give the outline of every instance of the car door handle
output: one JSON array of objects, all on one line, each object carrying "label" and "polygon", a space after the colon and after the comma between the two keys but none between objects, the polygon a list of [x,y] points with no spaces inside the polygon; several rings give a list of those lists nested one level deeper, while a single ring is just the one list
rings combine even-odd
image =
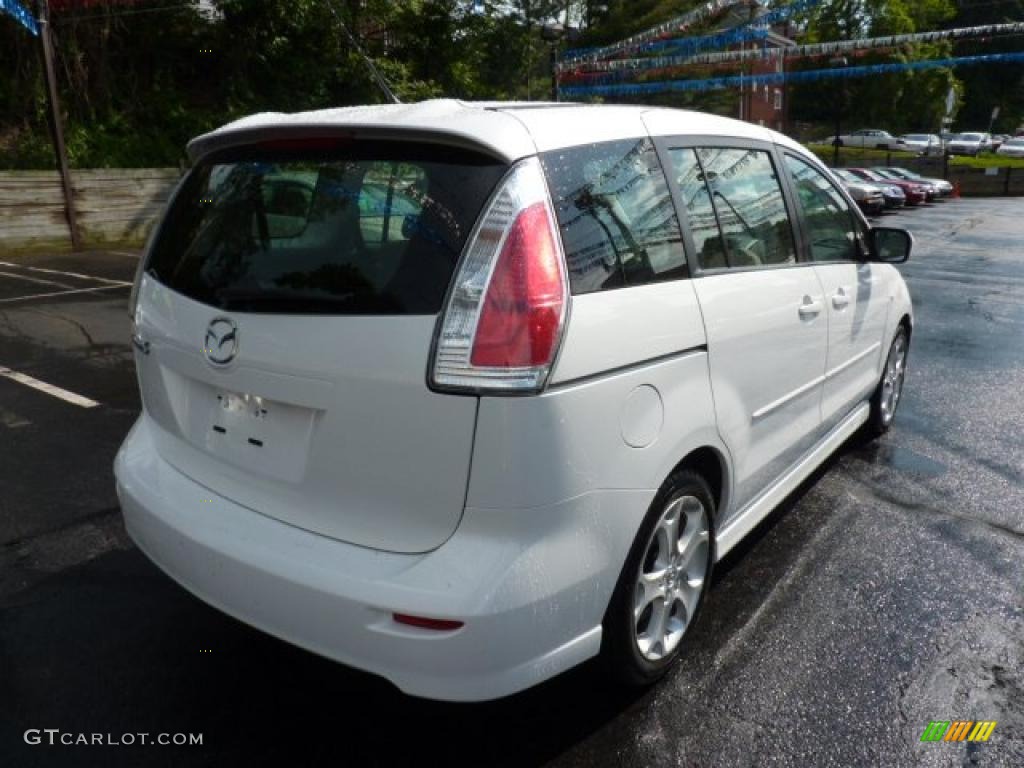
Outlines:
[{"label": "car door handle", "polygon": [[822,303],[807,296],[805,296],[803,302],[799,307],[798,312],[801,318],[809,318],[817,316],[822,310]]},{"label": "car door handle", "polygon": [[850,299],[843,288],[839,288],[831,298],[833,307],[837,310],[845,309],[850,304]]}]

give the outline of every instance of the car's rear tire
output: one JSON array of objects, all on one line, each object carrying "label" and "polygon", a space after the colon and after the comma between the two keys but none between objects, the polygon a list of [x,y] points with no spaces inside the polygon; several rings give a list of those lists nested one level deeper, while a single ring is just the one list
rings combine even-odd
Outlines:
[{"label": "car's rear tire", "polygon": [[901,399],[903,386],[905,379],[907,354],[909,350],[909,335],[905,326],[901,324],[891,344],[879,382],[871,401],[871,411],[868,424],[870,432],[876,436],[882,435],[890,429],[896,410]]},{"label": "car's rear tire", "polygon": [[681,469],[672,474],[657,493],[639,529],[621,573],[603,622],[602,657],[616,678],[628,686],[649,685],[664,675],[678,657],[703,604],[710,582],[713,554],[712,525],[715,503],[707,481],[689,469]]}]

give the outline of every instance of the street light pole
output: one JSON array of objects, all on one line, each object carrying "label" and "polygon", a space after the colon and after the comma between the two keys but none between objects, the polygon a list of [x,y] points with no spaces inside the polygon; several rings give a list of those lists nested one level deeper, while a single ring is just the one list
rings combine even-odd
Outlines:
[{"label": "street light pole", "polygon": [[556,102],[560,101],[558,73],[558,44],[555,42],[550,45],[550,63],[552,76],[551,89],[551,101]]},{"label": "street light pole", "polygon": [[560,98],[558,76],[558,62],[559,44],[566,32],[566,27],[559,23],[547,23],[541,27],[541,38],[549,44],[549,60],[551,72],[551,101],[558,102]]},{"label": "street light pole", "polygon": [[50,115],[51,134],[58,167],[60,173],[66,214],[73,251],[81,250],[82,244],[77,219],[64,138],[61,113],[55,75],[53,44],[52,40],[48,5],[47,0],[38,0],[37,12],[39,26]]}]

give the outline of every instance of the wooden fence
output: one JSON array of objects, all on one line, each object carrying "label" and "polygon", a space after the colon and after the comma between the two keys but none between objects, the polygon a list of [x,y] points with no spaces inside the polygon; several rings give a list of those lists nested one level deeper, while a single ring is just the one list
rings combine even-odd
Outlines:
[{"label": "wooden fence", "polygon": [[[178,169],[117,169],[75,170],[71,172],[78,222],[84,244],[89,247],[137,245],[143,243],[180,175]],[[71,245],[59,175],[56,171],[0,171],[0,252],[43,248],[68,249]]]}]

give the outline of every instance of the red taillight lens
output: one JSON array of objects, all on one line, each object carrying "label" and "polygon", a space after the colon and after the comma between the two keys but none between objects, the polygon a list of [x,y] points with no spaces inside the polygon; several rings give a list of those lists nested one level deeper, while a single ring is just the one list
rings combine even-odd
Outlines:
[{"label": "red taillight lens", "polygon": [[405,614],[396,613],[392,615],[395,622],[411,626],[439,631],[452,631],[460,628],[464,626],[464,622],[452,620],[427,618]]},{"label": "red taillight lens", "polygon": [[522,160],[512,167],[489,202],[465,248],[438,330],[431,379],[433,385],[443,390],[493,394],[540,392],[546,383],[563,334],[569,300],[563,252],[541,162],[535,156]]},{"label": "red taillight lens", "polygon": [[471,356],[471,365],[490,367],[527,367],[550,364],[555,349],[563,310],[564,289],[562,272],[546,205],[540,201],[519,213],[510,230],[496,264],[484,299]]}]

